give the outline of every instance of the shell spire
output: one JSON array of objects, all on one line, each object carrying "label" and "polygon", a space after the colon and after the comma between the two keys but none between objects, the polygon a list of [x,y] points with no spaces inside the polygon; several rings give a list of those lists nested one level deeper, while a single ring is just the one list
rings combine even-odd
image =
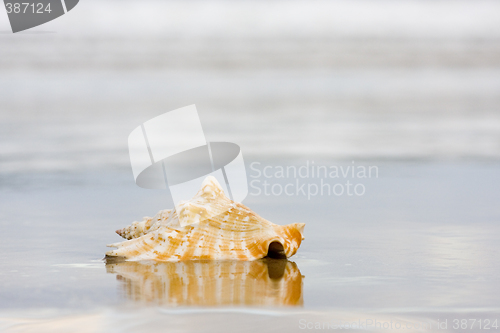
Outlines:
[{"label": "shell spire", "polygon": [[209,176],[203,182],[199,191],[192,199],[180,203],[176,209],[160,211],[154,218],[145,217],[142,222],[135,222],[130,226],[116,232],[128,241],[107,245],[118,249],[106,252],[106,257],[121,257],[129,261],[146,260],[175,261],[188,260],[256,260],[267,256],[281,258],[288,258],[295,254],[304,238],[303,235],[304,223],[295,223],[283,226],[274,224],[261,217],[244,205],[233,201],[226,197],[222,188],[214,177]]}]

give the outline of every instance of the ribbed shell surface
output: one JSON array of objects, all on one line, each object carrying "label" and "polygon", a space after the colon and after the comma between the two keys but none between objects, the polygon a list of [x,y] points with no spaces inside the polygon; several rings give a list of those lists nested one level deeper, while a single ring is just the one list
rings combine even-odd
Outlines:
[{"label": "ribbed shell surface", "polygon": [[183,202],[174,210],[168,210],[160,211],[154,218],[144,218],[142,222],[135,222],[130,226],[116,232],[129,241],[108,245],[117,249],[106,253],[107,256],[116,256],[123,257],[127,260],[150,260],[171,261],[194,260],[253,260],[265,257],[268,253],[270,244],[276,242],[282,245],[286,257],[293,256],[301,244],[304,224],[298,223],[282,226],[271,223],[253,212],[243,204],[234,202],[225,196],[223,191],[215,178],[208,176],[203,183],[201,189],[193,199]]}]

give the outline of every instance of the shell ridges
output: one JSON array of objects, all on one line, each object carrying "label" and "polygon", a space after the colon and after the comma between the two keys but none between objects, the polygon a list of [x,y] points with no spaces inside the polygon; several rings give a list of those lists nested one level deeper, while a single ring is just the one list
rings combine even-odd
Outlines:
[{"label": "shell ridges", "polygon": [[270,255],[289,257],[295,254],[303,239],[304,223],[295,223],[283,226],[274,224],[261,217],[242,204],[234,202],[225,196],[224,191],[214,177],[210,176],[204,180],[198,193],[190,200],[182,202],[173,210],[162,210],[153,218],[146,217],[140,222],[135,222],[125,228],[117,230],[118,234],[127,240],[123,242],[107,245],[118,249],[106,252],[107,257],[123,257],[128,261],[147,260],[172,261],[191,260],[255,260]]}]

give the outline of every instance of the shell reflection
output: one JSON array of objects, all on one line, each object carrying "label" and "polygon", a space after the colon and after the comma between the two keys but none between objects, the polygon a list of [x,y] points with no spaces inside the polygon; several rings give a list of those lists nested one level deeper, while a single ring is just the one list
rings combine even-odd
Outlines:
[{"label": "shell reflection", "polygon": [[275,259],[265,258],[260,260],[250,262],[242,261],[204,261],[158,262],[154,261],[107,263],[106,268],[108,273],[116,274],[119,281],[127,298],[136,302],[159,305],[172,306],[303,306],[302,287],[302,276],[296,264],[285,259]]},{"label": "shell reflection", "polygon": [[136,221],[129,226],[115,231],[127,241],[107,245],[117,249],[106,252],[106,257],[123,258],[130,261],[153,260],[175,262],[187,260],[236,260],[251,261],[269,256],[276,258],[288,258],[294,255],[300,246],[303,239],[304,223],[294,223],[286,225],[277,225],[261,217],[244,205],[229,199],[215,177],[209,176],[204,180],[200,189],[191,200],[183,201],[173,210],[162,210],[154,218],[146,217],[140,222]]}]

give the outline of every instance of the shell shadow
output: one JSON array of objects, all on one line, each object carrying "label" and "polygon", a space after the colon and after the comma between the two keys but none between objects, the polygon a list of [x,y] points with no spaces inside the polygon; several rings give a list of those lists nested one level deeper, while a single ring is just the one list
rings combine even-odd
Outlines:
[{"label": "shell shadow", "polygon": [[295,263],[284,259],[264,258],[256,261],[198,261],[164,262],[149,261],[135,262],[130,261],[106,260],[106,267],[107,273],[116,274],[123,293],[126,298],[138,303],[167,306],[303,306],[303,300],[303,277]]}]

